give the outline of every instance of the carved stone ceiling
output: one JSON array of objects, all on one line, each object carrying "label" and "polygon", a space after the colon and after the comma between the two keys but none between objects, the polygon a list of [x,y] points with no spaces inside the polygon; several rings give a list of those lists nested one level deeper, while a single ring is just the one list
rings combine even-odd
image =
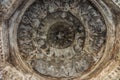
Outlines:
[{"label": "carved stone ceiling", "polygon": [[120,80],[120,22],[120,0],[0,0],[0,35],[1,33],[0,40],[0,80],[58,80]]}]

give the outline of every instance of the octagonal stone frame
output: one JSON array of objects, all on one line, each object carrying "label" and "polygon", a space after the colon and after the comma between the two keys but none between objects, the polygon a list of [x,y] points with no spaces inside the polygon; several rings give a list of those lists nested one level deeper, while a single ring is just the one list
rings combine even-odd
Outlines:
[{"label": "octagonal stone frame", "polygon": [[[18,66],[16,68],[19,70],[29,74],[33,74],[43,80],[46,79],[55,79],[51,77],[42,76],[38,74],[22,60],[20,55],[18,54],[20,53],[18,48],[17,41],[17,29],[21,20],[22,17],[27,8],[36,0],[24,0],[26,1],[21,0],[19,5],[16,10],[10,11],[12,12],[10,16],[4,20],[3,19],[2,26],[2,32],[3,52],[5,56],[5,61],[7,61],[14,66]],[[105,21],[107,28],[107,37],[106,42],[107,40],[105,47],[104,54],[100,61],[89,71],[85,74],[75,79],[89,79],[96,74],[96,75],[102,71],[102,69],[104,69],[110,63],[111,59],[114,59],[113,55],[114,56],[118,53],[120,46],[119,47],[120,42],[119,35],[118,36],[120,29],[120,24],[114,22],[114,19],[116,19],[115,15],[113,15],[109,8],[106,4],[107,4],[107,2],[94,0],[90,0],[95,6],[96,7],[98,8],[102,15]],[[118,45],[116,44],[119,43]],[[102,53],[104,52],[99,52]],[[118,21],[120,21],[119,19]],[[116,38],[117,36],[117,40]],[[8,61],[9,60],[11,61]]]}]

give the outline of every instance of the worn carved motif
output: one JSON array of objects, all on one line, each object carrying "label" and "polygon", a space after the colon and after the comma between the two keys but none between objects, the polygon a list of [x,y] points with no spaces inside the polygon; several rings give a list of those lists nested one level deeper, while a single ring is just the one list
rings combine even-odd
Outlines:
[{"label": "worn carved motif", "polygon": [[[120,7],[119,0],[112,0],[108,1],[104,0],[17,0],[12,0],[8,1],[4,0],[0,2],[0,19],[1,32],[2,44],[1,42],[2,51],[0,54],[1,56],[2,66],[0,66],[2,73],[1,79],[3,76],[3,80],[61,80],[115,80],[119,80],[120,78],[118,75],[120,75],[119,70],[120,72],[120,13]],[[114,74],[112,73],[116,74],[114,76],[110,76]]]}]

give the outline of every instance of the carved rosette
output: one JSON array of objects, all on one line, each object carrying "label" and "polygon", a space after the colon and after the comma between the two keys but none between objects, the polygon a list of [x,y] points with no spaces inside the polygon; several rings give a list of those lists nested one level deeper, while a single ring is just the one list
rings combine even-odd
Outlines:
[{"label": "carved rosette", "polygon": [[[5,16],[5,21],[3,16],[2,28],[3,44],[3,52],[5,55],[7,62],[23,73],[26,73],[38,77],[34,80],[54,80],[52,79],[59,80],[69,79],[80,80],[88,80],[93,78],[99,76],[99,74],[103,72],[103,70],[113,63],[110,62],[116,60],[119,65],[119,53],[120,45],[119,32],[120,28],[119,23],[120,19],[119,15],[120,11],[118,5],[115,6],[113,5],[115,1],[113,1],[113,4],[103,0],[99,1],[93,0],[56,0],[30,0],[22,1],[22,0],[18,2],[22,4],[17,3],[18,8],[14,10],[13,8],[11,12],[8,10],[7,16],[9,13],[9,17]],[[113,6],[111,10],[110,9],[111,4]],[[115,8],[114,13],[112,10]]]}]

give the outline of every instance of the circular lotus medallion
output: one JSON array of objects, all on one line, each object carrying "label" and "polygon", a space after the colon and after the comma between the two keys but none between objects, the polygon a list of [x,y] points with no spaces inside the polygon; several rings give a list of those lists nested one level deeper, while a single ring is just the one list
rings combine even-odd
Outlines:
[{"label": "circular lotus medallion", "polygon": [[17,34],[17,40],[19,48],[20,54],[23,58],[37,73],[54,77],[74,77],[82,75],[95,65],[99,61],[103,54],[101,52],[99,55],[99,51],[101,51],[106,41],[106,34],[107,30],[104,19],[103,18],[101,14],[98,9],[91,4],[88,0],[82,0],[74,1],[70,0],[64,1],[55,0],[51,1],[47,0],[44,1],[40,0],[36,0],[26,11],[23,16],[21,22],[20,22]]}]

